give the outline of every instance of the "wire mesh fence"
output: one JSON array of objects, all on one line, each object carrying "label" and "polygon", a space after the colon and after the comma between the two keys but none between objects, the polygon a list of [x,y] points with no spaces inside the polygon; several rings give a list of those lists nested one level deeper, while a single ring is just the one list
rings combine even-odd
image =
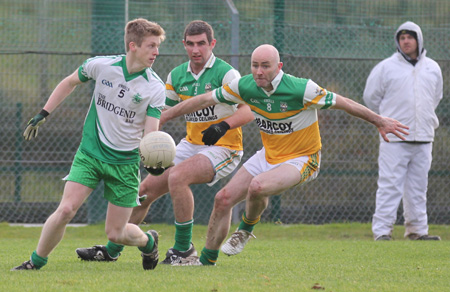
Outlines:
[{"label": "wire mesh fence", "polygon": [[[5,0],[0,7],[0,28],[1,32],[0,55],[0,123],[1,132],[0,173],[0,221],[41,223],[55,210],[61,197],[64,185],[62,178],[67,174],[81,138],[82,127],[91,97],[92,84],[79,86],[49,118],[38,138],[26,143],[21,136],[27,121],[42,108],[50,93],[60,80],[75,70],[87,58],[97,55],[124,53],[123,28],[127,20],[142,17],[158,22],[167,31],[167,40],[161,45],[160,54],[153,68],[164,81],[171,69],[187,60],[181,40],[185,24],[195,19],[207,20],[214,28],[217,45],[214,51],[216,55],[235,65],[243,75],[250,74],[250,54],[255,47],[263,43],[273,44],[279,49],[286,73],[312,79],[321,86],[360,102],[366,79],[374,65],[394,52],[394,32],[401,23],[410,19],[421,26],[428,55],[440,64],[444,78],[444,98],[437,110],[440,122],[433,148],[433,162],[429,177],[428,210],[430,223],[450,224],[450,198],[447,193],[450,186],[450,106],[448,82],[450,74],[450,58],[448,42],[450,38],[450,2],[436,1],[305,0],[199,1],[125,1]],[[292,189],[273,199],[262,220],[289,223],[320,223],[349,221],[370,222],[374,210],[377,174],[378,136],[375,127],[338,111],[325,110],[318,113],[323,145],[321,171],[319,178],[308,184]],[[228,180],[223,180],[211,188],[203,185],[192,186],[196,202],[195,219],[197,223],[207,223],[215,194]],[[106,205],[100,184],[72,221],[79,223],[94,223],[104,219]],[[166,195],[153,204],[145,221],[152,222],[174,222],[170,196]],[[261,147],[258,127],[252,123],[244,127],[244,161]],[[167,123],[162,130],[169,132],[177,142],[185,135],[184,120],[178,119]],[[242,212],[242,205],[238,205],[235,214]]]}]

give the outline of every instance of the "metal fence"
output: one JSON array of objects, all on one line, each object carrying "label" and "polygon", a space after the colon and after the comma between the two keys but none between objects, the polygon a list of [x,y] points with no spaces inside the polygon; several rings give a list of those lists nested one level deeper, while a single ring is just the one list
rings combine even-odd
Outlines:
[{"label": "metal fence", "polygon": [[[217,43],[215,54],[233,64],[244,75],[250,73],[250,54],[255,47],[263,43],[273,43],[281,53],[284,71],[293,75],[310,78],[323,87],[360,102],[366,79],[374,65],[395,51],[393,36],[397,27],[408,19],[422,26],[427,54],[441,65],[444,77],[444,98],[437,111],[441,124],[437,132],[433,150],[433,162],[429,178],[428,209],[430,223],[450,224],[450,199],[448,192],[450,185],[450,106],[448,81],[450,74],[450,58],[448,42],[450,38],[450,1],[413,0],[409,1],[332,0],[306,0],[198,1],[132,1],[3,0],[0,6],[0,28],[1,32],[0,53],[0,146],[0,221],[41,223],[55,210],[62,194],[64,183],[61,179],[68,173],[72,159],[80,141],[82,127],[91,96],[92,85],[79,86],[49,118],[36,141],[24,142],[21,135],[27,121],[41,109],[53,89],[61,79],[71,73],[89,56],[123,53],[123,28],[127,20],[142,17],[158,22],[166,29],[167,36],[154,67],[163,80],[172,68],[188,60],[181,42],[184,26],[191,20],[202,19],[214,26]],[[377,174],[378,135],[374,127],[339,111],[323,110],[318,114],[323,145],[321,172],[318,179],[308,184],[292,189],[273,199],[262,220],[289,223],[320,223],[349,221],[370,222],[374,210]],[[225,179],[212,188],[203,185],[193,186],[196,202],[195,219],[197,223],[208,223],[215,193],[226,183]],[[104,220],[106,201],[101,198],[103,186],[99,186],[80,210],[72,222],[93,223]],[[146,219],[147,222],[174,222],[170,197],[166,195],[154,203]],[[245,160],[261,147],[259,131],[254,123],[244,127]],[[180,119],[168,123],[164,128],[178,142],[185,134],[184,121]],[[235,214],[242,212],[242,204],[236,208]],[[402,220],[400,207],[398,221]]]}]

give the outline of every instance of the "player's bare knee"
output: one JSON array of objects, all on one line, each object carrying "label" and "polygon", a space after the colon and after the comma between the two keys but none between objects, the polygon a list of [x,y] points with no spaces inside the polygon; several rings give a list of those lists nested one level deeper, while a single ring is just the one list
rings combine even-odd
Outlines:
[{"label": "player's bare knee", "polygon": [[151,179],[150,181],[146,179],[140,184],[139,194],[140,196],[145,195],[146,195],[149,197],[152,192],[153,192],[155,188],[153,184],[152,186]]},{"label": "player's bare knee", "polygon": [[67,205],[63,206],[59,206],[56,212],[58,215],[59,220],[62,222],[69,223],[73,218],[76,215],[77,209],[75,209],[71,206]]},{"label": "player's bare knee", "polygon": [[263,197],[264,193],[264,188],[263,183],[256,178],[254,178],[251,182],[248,189],[248,195],[250,199],[259,199]]},{"label": "player's bare knee", "polygon": [[214,209],[219,212],[224,211],[226,211],[232,208],[234,204],[233,205],[232,193],[228,192],[229,191],[225,188],[224,188],[217,193],[215,197],[214,204]]},{"label": "player's bare knee", "polygon": [[169,190],[171,187],[172,186],[177,186],[183,184],[185,184],[186,174],[182,171],[178,170],[180,169],[176,167],[173,167],[170,172],[168,178]]}]

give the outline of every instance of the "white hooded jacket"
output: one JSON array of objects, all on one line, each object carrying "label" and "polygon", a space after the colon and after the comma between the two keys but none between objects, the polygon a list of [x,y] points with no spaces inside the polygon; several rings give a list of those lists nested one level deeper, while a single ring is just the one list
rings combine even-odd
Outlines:
[{"label": "white hooded jacket", "polygon": [[[439,126],[439,120],[434,112],[443,96],[443,82],[441,69],[437,63],[426,56],[426,51],[423,46],[423,37],[422,32],[419,26],[412,22],[404,22],[397,30],[394,37],[397,45],[398,51],[388,58],[382,61],[373,68],[367,80],[363,97],[364,101],[369,108],[383,116],[396,119],[409,127],[409,135],[406,135],[406,141],[429,142],[433,142],[435,129]],[[418,51],[418,62],[414,65],[407,61],[400,51],[400,47],[397,38],[397,33],[402,30],[409,30],[417,33]],[[401,141],[401,139],[392,134],[388,134],[389,141]]]}]

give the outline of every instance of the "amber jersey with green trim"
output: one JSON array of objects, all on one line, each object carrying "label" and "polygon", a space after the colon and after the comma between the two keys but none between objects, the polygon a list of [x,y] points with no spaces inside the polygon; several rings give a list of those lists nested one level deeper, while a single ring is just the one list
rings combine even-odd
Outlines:
[{"label": "amber jersey with green trim", "polygon": [[104,162],[115,164],[129,164],[139,162],[138,146],[145,126],[146,115],[160,119],[161,111],[165,104],[165,93],[164,84],[151,68],[133,74],[129,74],[126,67],[125,55],[117,56],[104,56],[87,59],[79,68],[78,74],[80,81],[96,80],[90,107],[85,120],[80,148],[84,152]]},{"label": "amber jersey with green trim", "polygon": [[[239,72],[226,62],[212,55],[205,66],[202,72],[196,75],[190,71],[189,61],[173,69],[168,76],[166,84],[166,107],[170,107],[175,105],[194,96],[208,92],[221,86],[235,79],[240,77]],[[201,110],[185,115],[187,133],[186,138],[190,143],[198,145],[204,145],[201,132],[207,129],[210,125],[218,123],[230,116],[237,110],[237,105],[217,104]],[[240,128],[231,129],[214,145],[225,147],[232,150],[243,150],[242,135],[242,129]]]},{"label": "amber jersey with green trim", "polygon": [[286,74],[281,71],[272,82],[274,88],[270,93],[257,86],[252,75],[247,75],[228,84],[214,91],[213,96],[216,102],[233,104],[238,103],[248,104],[254,114],[256,123],[259,127],[263,145],[266,151],[266,160],[272,164],[277,164],[293,158],[317,153],[321,148],[321,141],[318,122],[317,109],[324,109],[328,108],[336,103],[336,95],[322,88],[312,81]]}]

